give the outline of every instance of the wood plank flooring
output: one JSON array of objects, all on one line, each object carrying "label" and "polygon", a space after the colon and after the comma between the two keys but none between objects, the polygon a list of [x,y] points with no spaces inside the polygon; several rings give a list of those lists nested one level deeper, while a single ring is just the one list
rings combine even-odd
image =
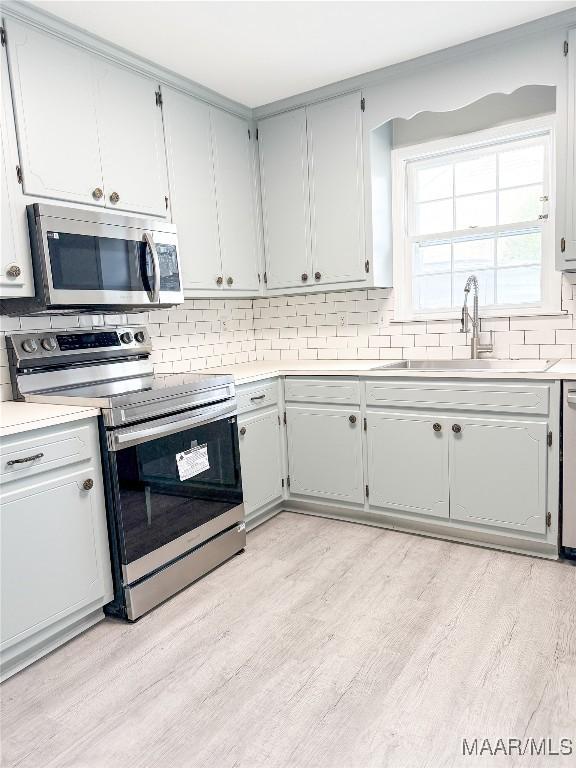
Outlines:
[{"label": "wood plank flooring", "polygon": [[2,685],[2,768],[435,768],[481,764],[491,766],[574,766],[574,757],[462,757],[462,738],[573,738],[576,751],[576,566],[552,562],[315,517],[284,513],[250,533],[246,551],[133,625],[108,619]]}]

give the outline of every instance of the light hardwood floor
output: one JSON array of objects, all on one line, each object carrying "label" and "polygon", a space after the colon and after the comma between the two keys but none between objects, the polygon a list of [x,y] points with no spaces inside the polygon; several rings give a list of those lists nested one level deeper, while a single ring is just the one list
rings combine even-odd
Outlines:
[{"label": "light hardwood floor", "polygon": [[574,758],[463,758],[461,739],[525,737],[576,738],[576,568],[567,563],[557,563],[320,518],[284,513],[249,534],[247,550],[133,625],[107,620],[2,685],[2,768],[287,768],[439,768],[445,766],[574,766]]}]

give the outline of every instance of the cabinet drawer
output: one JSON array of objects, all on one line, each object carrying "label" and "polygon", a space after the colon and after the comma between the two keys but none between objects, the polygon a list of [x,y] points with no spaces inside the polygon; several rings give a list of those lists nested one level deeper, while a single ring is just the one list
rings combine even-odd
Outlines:
[{"label": "cabinet drawer", "polygon": [[258,386],[250,385],[243,389],[241,386],[237,391],[238,413],[245,413],[260,408],[277,404],[278,400],[278,381],[264,383]]},{"label": "cabinet drawer", "polygon": [[461,410],[485,412],[518,413],[544,415],[549,413],[550,386],[496,381],[481,383],[426,381],[395,380],[391,381],[370,382],[366,383],[366,400],[368,406],[438,409],[443,410]]},{"label": "cabinet drawer", "polygon": [[31,477],[40,473],[86,460],[91,457],[90,425],[56,428],[47,434],[45,430],[27,432],[24,437],[11,437],[3,441],[0,447],[0,482],[4,483],[14,480]]},{"label": "cabinet drawer", "polygon": [[285,398],[287,402],[330,403],[360,405],[360,384],[358,379],[341,379],[326,377],[319,379],[293,378],[287,377],[285,383]]}]

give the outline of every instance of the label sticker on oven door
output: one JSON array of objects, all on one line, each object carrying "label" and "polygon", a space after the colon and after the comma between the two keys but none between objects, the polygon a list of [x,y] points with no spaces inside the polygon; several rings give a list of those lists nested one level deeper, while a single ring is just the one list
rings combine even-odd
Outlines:
[{"label": "label sticker on oven door", "polygon": [[205,471],[210,468],[208,456],[207,444],[195,445],[188,450],[176,454],[176,460],[180,481],[186,480]]}]

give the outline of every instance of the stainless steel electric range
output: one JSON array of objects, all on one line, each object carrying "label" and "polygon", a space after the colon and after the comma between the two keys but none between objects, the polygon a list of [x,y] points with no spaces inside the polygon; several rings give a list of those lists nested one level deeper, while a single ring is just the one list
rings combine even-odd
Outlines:
[{"label": "stainless steel electric range", "polygon": [[106,609],[108,613],[133,620],[243,549],[246,543],[234,384],[231,376],[205,374],[154,375],[151,357],[152,345],[145,326],[11,334],[7,341],[14,398],[34,402],[88,405],[101,408],[100,433],[115,590],[115,599]]}]

